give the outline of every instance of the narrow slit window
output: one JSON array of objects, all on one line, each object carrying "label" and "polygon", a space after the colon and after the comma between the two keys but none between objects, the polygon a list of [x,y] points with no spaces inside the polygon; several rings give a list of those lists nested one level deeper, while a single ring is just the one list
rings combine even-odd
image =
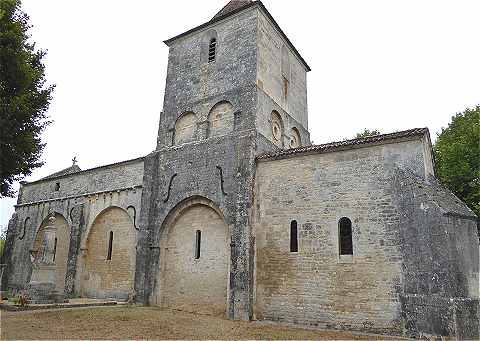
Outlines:
[{"label": "narrow slit window", "polygon": [[54,243],[53,258],[53,263],[54,263],[56,258],[57,244],[57,238],[54,239]]},{"label": "narrow slit window", "polygon": [[55,185],[55,191],[59,191],[60,189],[60,184],[58,181]]},{"label": "narrow slit window", "polygon": [[291,223],[290,228],[290,252],[294,253],[298,252],[298,234],[297,221],[293,220]]},{"label": "narrow slit window", "polygon": [[285,77],[283,77],[283,91],[284,99],[287,100],[289,91],[289,82],[287,78]]},{"label": "narrow slit window", "polygon": [[213,38],[210,42],[209,46],[208,57],[208,62],[210,63],[215,61],[216,57],[216,50],[217,42],[215,38]]},{"label": "narrow slit window", "polygon": [[344,217],[340,219],[339,224],[339,249],[340,255],[353,255],[353,251],[352,228],[352,224],[349,218]]},{"label": "narrow slit window", "polygon": [[111,260],[112,258],[113,239],[113,231],[110,231],[109,236],[108,252],[107,256],[107,260]]},{"label": "narrow slit window", "polygon": [[195,251],[195,259],[200,259],[201,254],[200,249],[201,251],[201,231],[199,230],[197,230],[196,233]]}]

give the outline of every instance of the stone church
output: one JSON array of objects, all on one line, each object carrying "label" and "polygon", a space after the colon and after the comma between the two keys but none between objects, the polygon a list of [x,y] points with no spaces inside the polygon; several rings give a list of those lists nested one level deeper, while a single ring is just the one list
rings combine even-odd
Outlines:
[{"label": "stone church", "polygon": [[233,0],[208,22],[165,41],[169,54],[164,104],[155,150],[145,157],[86,170],[74,166],[34,182],[21,184],[15,213],[8,228],[3,287],[13,291],[26,290],[42,281],[50,283],[55,292],[70,297],[130,299],[140,303],[243,320],[269,320],[317,327],[364,331],[404,336],[447,335],[461,339],[479,337],[479,243],[476,215],[436,180],[429,131],[424,128],[314,146],[310,141],[307,106],[307,77],[310,67],[261,2]]}]

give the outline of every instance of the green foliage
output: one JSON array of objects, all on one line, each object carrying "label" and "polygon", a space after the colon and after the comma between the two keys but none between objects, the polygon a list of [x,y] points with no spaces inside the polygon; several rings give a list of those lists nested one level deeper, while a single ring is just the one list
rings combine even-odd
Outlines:
[{"label": "green foliage", "polygon": [[473,109],[467,109],[462,113],[456,114],[447,128],[442,130],[434,147],[434,151],[436,163],[436,170],[437,176],[443,184],[462,200],[480,217],[480,104]]},{"label": "green foliage", "polygon": [[5,241],[4,239],[0,239],[0,259],[2,258],[4,250],[5,245]]},{"label": "green foliage", "polygon": [[29,305],[30,301],[29,302],[29,298],[26,293],[21,293],[19,294],[13,298],[11,300],[14,305],[17,305],[21,307],[25,307]]},{"label": "green foliage", "polygon": [[382,133],[380,131],[375,129],[371,130],[370,130],[366,128],[361,132],[356,134],[355,139],[362,138],[379,135]]},{"label": "green foliage", "polygon": [[1,262],[5,247],[6,239],[6,229],[2,231],[2,227],[0,225],[0,232],[1,230],[0,237],[0,262]]},{"label": "green foliage", "polygon": [[28,23],[29,18],[20,8],[21,0],[0,0],[0,177],[0,197],[15,195],[11,185],[30,174],[32,170],[42,165],[40,158],[44,145],[41,141],[41,134],[49,123],[46,114],[54,86],[46,86],[44,67],[42,60],[47,52],[40,50],[35,51],[35,44],[28,41],[30,37],[27,32],[30,27]]}]

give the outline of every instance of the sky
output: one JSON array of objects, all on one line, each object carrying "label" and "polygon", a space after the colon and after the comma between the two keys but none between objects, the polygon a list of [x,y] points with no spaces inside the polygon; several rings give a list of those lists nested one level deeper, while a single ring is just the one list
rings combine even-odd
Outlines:
[{"label": "sky", "polygon": [[[364,128],[377,129],[384,133],[419,127],[428,127],[433,140],[454,114],[480,103],[480,53],[478,16],[480,12],[480,0],[298,0],[294,1],[264,0],[264,4],[313,70],[308,75],[309,128],[313,143],[325,143],[352,137]],[[53,122],[42,137],[47,144],[43,154],[44,166],[24,180],[33,181],[70,166],[75,155],[80,167],[84,169],[144,156],[155,148],[159,117],[162,107],[167,65],[168,49],[162,41],[208,21],[226,4],[228,0],[178,0],[174,1],[134,0],[23,0],[23,10],[30,16],[31,38],[38,48],[49,50],[45,60],[47,83],[57,84],[48,113]],[[14,209],[15,199],[0,199],[0,226],[5,228]]]}]

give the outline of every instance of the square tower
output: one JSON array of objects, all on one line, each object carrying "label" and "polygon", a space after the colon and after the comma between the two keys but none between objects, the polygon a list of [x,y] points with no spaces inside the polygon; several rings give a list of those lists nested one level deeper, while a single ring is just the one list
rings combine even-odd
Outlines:
[{"label": "square tower", "polygon": [[261,137],[280,148],[290,148],[309,144],[306,75],[310,68],[260,1],[231,1],[208,22],[164,42],[169,48],[169,58],[163,112],[160,123],[157,147],[159,149],[252,129],[256,130]]},{"label": "square tower", "polygon": [[[253,311],[254,239],[251,228],[253,193],[257,154],[267,151],[310,145],[307,114],[306,74],[310,69],[260,1],[231,1],[209,21],[165,42],[170,47],[163,113],[160,120],[157,149],[144,159],[144,181],[140,219],[141,230],[138,241],[135,288],[140,301],[182,309],[186,306],[190,309],[212,308],[213,313],[224,310],[229,318],[250,320]],[[219,255],[225,255],[226,265],[217,259]],[[189,282],[206,284],[189,286]],[[213,269],[204,272],[200,269]]]}]

